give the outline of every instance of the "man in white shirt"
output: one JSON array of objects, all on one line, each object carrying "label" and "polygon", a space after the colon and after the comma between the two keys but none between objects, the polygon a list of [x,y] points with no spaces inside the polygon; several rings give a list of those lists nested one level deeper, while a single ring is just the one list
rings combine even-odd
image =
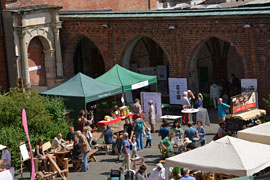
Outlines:
[{"label": "man in white shirt", "polygon": [[10,151],[8,151],[6,146],[0,145],[0,150],[2,150],[2,156],[0,162],[0,167],[3,168],[9,168],[11,165],[11,156],[9,152]]},{"label": "man in white shirt", "polygon": [[149,180],[165,180],[165,169],[161,163],[158,163],[156,167],[156,168],[153,169],[149,177]]},{"label": "man in white shirt", "polygon": [[[185,92],[183,92],[183,97],[181,101],[182,101],[183,110],[184,109],[189,109],[191,106],[190,102],[187,96],[188,96],[188,94],[185,90]],[[183,113],[182,116],[182,124],[186,124],[185,118],[186,118],[187,115],[187,119],[189,123],[189,114]]]},{"label": "man in white shirt", "polygon": [[58,136],[53,139],[51,148],[54,149],[61,150],[62,149],[62,145],[60,145],[64,143],[64,140],[62,138],[62,134],[60,133],[57,135]]}]

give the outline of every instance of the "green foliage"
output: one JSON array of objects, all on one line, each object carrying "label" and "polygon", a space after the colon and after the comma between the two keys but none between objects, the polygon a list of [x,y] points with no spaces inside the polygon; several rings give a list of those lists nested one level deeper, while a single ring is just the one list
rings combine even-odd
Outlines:
[{"label": "green foliage", "polygon": [[64,138],[68,132],[69,124],[65,120],[63,114],[65,112],[65,108],[64,104],[62,100],[58,98],[55,99],[41,96],[35,91],[18,89],[19,88],[12,88],[8,93],[4,94],[0,94],[0,144],[4,144],[8,145],[8,148],[12,155],[13,161],[14,159],[16,168],[19,164],[19,159],[20,155],[19,146],[20,141],[27,142],[26,136],[22,124],[22,109],[25,108],[27,117],[29,134],[32,146],[34,148],[39,137],[44,138],[44,142],[51,141],[60,131],[63,135]]}]

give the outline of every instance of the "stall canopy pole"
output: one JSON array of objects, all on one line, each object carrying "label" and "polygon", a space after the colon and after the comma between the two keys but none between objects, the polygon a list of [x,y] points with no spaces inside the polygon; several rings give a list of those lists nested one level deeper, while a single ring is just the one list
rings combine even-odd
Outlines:
[{"label": "stall canopy pole", "polygon": [[124,107],[125,105],[125,95],[126,94],[122,93],[121,101],[123,105]]}]

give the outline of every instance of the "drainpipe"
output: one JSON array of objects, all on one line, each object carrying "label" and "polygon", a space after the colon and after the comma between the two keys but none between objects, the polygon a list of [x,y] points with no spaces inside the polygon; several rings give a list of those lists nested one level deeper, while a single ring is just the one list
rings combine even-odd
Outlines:
[{"label": "drainpipe", "polygon": [[151,8],[151,0],[148,0],[148,10],[152,9]]},{"label": "drainpipe", "polygon": [[8,65],[6,53],[7,52],[6,49],[5,41],[4,32],[4,25],[3,21],[2,10],[5,9],[5,5],[3,1],[0,4],[0,22],[1,26],[0,29],[1,33],[2,49],[3,54],[4,58],[4,62],[6,70],[6,86],[7,90],[9,86],[9,80]]}]

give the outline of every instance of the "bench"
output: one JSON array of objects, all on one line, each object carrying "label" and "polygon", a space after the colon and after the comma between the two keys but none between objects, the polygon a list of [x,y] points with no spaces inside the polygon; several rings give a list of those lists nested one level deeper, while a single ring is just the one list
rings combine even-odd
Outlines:
[{"label": "bench", "polygon": [[[95,153],[99,150],[97,149],[93,149],[87,153],[87,158],[88,162],[92,160],[92,158],[95,163],[97,161],[94,155],[94,153]],[[79,159],[74,159],[73,158],[72,163],[75,163],[76,165],[75,170],[77,170],[82,167],[82,158],[80,155]]]},{"label": "bench", "polygon": [[112,144],[97,144],[92,146],[97,149],[99,151],[105,151],[105,152],[107,155],[109,151],[112,147]]},{"label": "bench", "polygon": [[[49,141],[44,144],[42,146],[44,152],[48,151],[51,147],[51,142]],[[38,170],[39,164],[43,161],[38,159],[39,158],[34,157],[33,160],[34,158],[34,165],[36,170]],[[35,149],[32,150],[34,155],[35,152]]]}]

